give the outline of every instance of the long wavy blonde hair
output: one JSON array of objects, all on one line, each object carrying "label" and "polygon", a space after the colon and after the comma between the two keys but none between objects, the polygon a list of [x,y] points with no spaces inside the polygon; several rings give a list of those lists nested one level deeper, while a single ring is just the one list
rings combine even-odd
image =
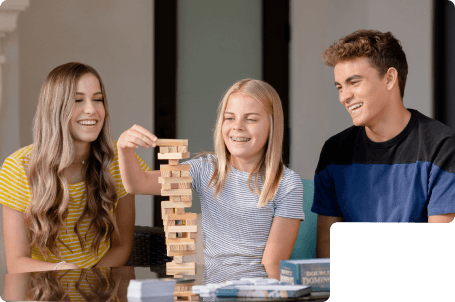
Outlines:
[{"label": "long wavy blonde hair", "polygon": [[[219,105],[214,134],[214,148],[217,159],[215,170],[209,183],[215,190],[215,197],[218,196],[224,185],[231,166],[231,155],[225,144],[222,133],[222,127],[224,119],[224,113],[230,96],[235,92],[239,92],[256,100],[264,107],[268,114],[269,122],[270,126],[266,151],[254,170],[249,174],[248,181],[248,187],[252,192],[256,192],[259,196],[258,207],[263,207],[276,195],[283,173],[284,166],[282,158],[282,149],[284,129],[284,123],[283,112],[280,98],[274,88],[267,83],[259,80],[251,79],[244,79],[235,83],[228,89]],[[259,188],[259,176],[263,185],[262,192]],[[254,176],[254,182],[255,190],[252,189],[251,183]]]},{"label": "long wavy blonde hair", "polygon": [[114,148],[111,138],[111,132],[107,101],[103,82],[95,69],[87,65],[79,63],[67,63],[52,70],[45,80],[42,86],[37,110],[34,120],[34,139],[28,172],[28,177],[31,189],[31,201],[25,213],[25,219],[30,232],[30,247],[35,245],[46,259],[49,255],[49,251],[61,259],[61,255],[56,241],[63,243],[59,237],[62,229],[68,229],[65,223],[68,213],[69,195],[68,182],[63,171],[73,163],[75,154],[73,140],[69,127],[75,103],[75,96],[79,79],[84,75],[89,73],[97,77],[100,83],[105,112],[104,124],[98,137],[91,145],[90,153],[83,170],[85,178],[86,200],[85,208],[75,225],[74,230],[77,235],[82,249],[85,248],[83,239],[78,229],[86,214],[90,222],[86,236],[93,227],[95,236],[90,248],[97,253],[104,236],[108,239],[117,229],[115,218],[112,213],[117,197],[115,182],[110,172],[110,167],[114,157]]}]

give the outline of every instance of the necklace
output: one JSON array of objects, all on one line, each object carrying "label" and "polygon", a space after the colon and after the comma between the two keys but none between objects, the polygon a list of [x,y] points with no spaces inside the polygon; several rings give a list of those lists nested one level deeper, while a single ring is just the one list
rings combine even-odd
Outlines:
[{"label": "necklace", "polygon": [[73,165],[75,163],[79,163],[84,164],[85,162],[85,160],[80,160],[82,161],[73,161]]}]

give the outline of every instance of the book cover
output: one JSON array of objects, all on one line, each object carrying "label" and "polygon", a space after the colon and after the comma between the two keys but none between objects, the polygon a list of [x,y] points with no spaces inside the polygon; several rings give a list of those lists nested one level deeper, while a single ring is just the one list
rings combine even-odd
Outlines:
[{"label": "book cover", "polygon": [[285,260],[280,261],[280,281],[292,284],[311,285],[314,291],[330,291],[330,258],[322,258],[320,259]]},{"label": "book cover", "polygon": [[215,291],[216,296],[221,297],[251,297],[274,298],[285,298],[298,297],[309,294],[312,291],[311,286],[303,285],[233,285],[220,288]]}]

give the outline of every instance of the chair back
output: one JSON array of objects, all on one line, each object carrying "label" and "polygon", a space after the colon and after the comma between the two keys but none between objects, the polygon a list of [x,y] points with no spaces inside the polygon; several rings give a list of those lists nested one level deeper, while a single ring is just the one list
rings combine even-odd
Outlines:
[{"label": "chair back", "polygon": [[311,259],[316,258],[316,240],[317,218],[317,214],[311,212],[311,208],[313,203],[314,195],[314,182],[311,180],[302,179],[304,191],[303,200],[303,210],[305,214],[305,220],[301,221],[298,236],[292,253],[289,259]]}]

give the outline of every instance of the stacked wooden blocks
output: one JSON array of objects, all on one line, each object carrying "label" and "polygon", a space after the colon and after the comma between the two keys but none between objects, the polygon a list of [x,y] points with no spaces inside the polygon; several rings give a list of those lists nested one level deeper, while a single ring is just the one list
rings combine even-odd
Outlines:
[{"label": "stacked wooden blocks", "polygon": [[[188,150],[188,140],[168,139],[158,139],[155,145],[160,146],[160,151],[158,155],[158,160],[169,160],[168,165],[160,165],[161,176],[158,182],[162,184],[161,196],[169,196],[169,201],[163,201],[161,204],[164,229],[166,238],[167,256],[174,257],[173,261],[166,264],[166,274],[180,278],[184,275],[196,275],[196,262],[183,262],[183,256],[197,254],[195,241],[197,234],[197,227],[195,223],[197,217],[197,213],[186,213],[184,208],[192,206],[192,193],[191,189],[192,177],[190,177],[190,165],[183,165],[179,164],[179,159],[186,159],[190,157]],[[176,297],[191,300],[198,297],[188,292],[179,290],[175,292]]]}]

